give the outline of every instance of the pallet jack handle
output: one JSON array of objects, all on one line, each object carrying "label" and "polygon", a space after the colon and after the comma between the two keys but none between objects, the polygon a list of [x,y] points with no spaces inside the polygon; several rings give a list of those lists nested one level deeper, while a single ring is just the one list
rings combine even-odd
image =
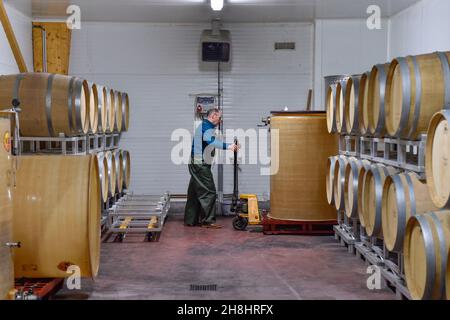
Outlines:
[{"label": "pallet jack handle", "polygon": [[[235,212],[237,211],[237,207],[239,196],[238,177],[238,164],[237,155],[238,151],[236,149],[234,152],[234,181],[233,194],[232,201],[231,212]],[[238,140],[236,136],[234,139],[234,144],[238,146]]]}]

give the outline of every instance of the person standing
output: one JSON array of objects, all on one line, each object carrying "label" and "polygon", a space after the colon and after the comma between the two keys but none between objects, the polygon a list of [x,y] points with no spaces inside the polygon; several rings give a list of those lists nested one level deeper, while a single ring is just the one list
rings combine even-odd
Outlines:
[{"label": "person standing", "polygon": [[216,223],[216,202],[217,196],[215,184],[211,169],[212,161],[215,155],[215,149],[229,150],[234,152],[239,150],[238,145],[225,143],[215,138],[215,129],[221,122],[222,113],[218,108],[213,108],[207,112],[206,119],[196,128],[192,145],[191,162],[189,165],[189,170],[191,177],[188,188],[187,201],[185,209],[184,224],[189,227],[200,226],[207,228],[219,229],[223,227]]}]

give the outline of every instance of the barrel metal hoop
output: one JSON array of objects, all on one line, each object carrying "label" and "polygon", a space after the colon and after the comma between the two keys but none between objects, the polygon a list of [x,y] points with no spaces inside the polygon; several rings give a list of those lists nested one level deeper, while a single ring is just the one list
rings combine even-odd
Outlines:
[{"label": "barrel metal hoop", "polygon": [[450,109],[450,67],[449,62],[447,56],[444,52],[437,52],[441,62],[443,74],[444,76],[445,96],[444,109]]},{"label": "barrel metal hoop", "polygon": [[81,122],[81,96],[83,84],[83,80],[78,78],[75,81],[74,95],[75,107],[75,115],[76,125],[75,129],[77,133],[79,133],[83,132],[83,125]]},{"label": "barrel metal hoop", "polygon": [[440,282],[439,280],[440,286],[440,294],[439,299],[444,298],[446,294],[445,289],[446,274],[445,272],[447,268],[447,262],[448,254],[444,229],[442,224],[435,213],[433,211],[430,215],[434,222],[439,241],[440,247],[441,264],[440,269]]},{"label": "barrel metal hoop", "polygon": [[73,135],[73,120],[72,116],[73,112],[73,94],[74,90],[73,86],[74,86],[75,77],[72,77],[69,83],[68,100],[68,114],[69,132],[71,132]]},{"label": "barrel metal hoop", "polygon": [[433,236],[430,225],[428,221],[423,215],[417,215],[413,218],[415,218],[419,224],[422,231],[423,239],[425,244],[426,260],[426,264],[427,268],[426,273],[426,282],[424,290],[424,294],[423,299],[428,300],[432,299],[433,286],[435,281],[436,276],[435,272],[436,268],[436,255]]},{"label": "barrel metal hoop", "polygon": [[54,137],[55,135],[52,123],[52,96],[53,82],[56,75],[57,74],[50,74],[48,78],[46,96],[45,101],[46,99],[46,117],[48,132],[50,137]]},{"label": "barrel metal hoop", "polygon": [[[337,132],[336,113],[336,94],[337,86],[336,84],[332,84],[330,85],[331,91],[331,96],[330,98],[333,102],[333,108],[331,111],[333,115],[332,120],[332,130],[331,128],[332,133],[336,133]],[[110,130],[113,131],[113,128]]]},{"label": "barrel metal hoop", "polygon": [[358,182],[359,178],[358,173],[358,167],[357,162],[350,162],[350,164],[353,176],[352,187],[352,191],[354,195],[353,198],[352,209],[351,216],[354,217],[357,215],[358,199]]},{"label": "barrel metal hoop", "polygon": [[422,96],[422,82],[419,65],[416,57],[414,56],[412,57],[411,57],[414,68],[415,76],[416,90],[414,112],[414,117],[412,125],[407,136],[407,138],[411,138],[416,130],[418,126],[420,114],[420,107]]},{"label": "barrel metal hoop", "polygon": [[[381,176],[378,170],[374,169],[372,169],[372,173],[375,179],[375,193],[377,204],[376,202],[375,215],[375,219],[374,224],[373,235],[378,235],[380,232],[382,228],[382,220],[381,222],[382,214],[382,205],[381,201],[382,201],[383,186],[381,183]],[[385,173],[385,175],[390,175],[385,167],[381,167],[381,168]]]},{"label": "barrel metal hoop", "polygon": [[386,91],[386,85],[387,75],[385,70],[385,66],[381,64],[377,65],[376,66],[378,74],[378,75],[380,90],[379,95],[380,93],[380,109],[378,117],[378,122],[375,131],[375,135],[380,135],[382,132],[385,126],[385,99],[384,99]]},{"label": "barrel metal hoop", "polygon": [[348,82],[348,78],[340,81],[342,93],[343,98],[344,97],[343,101],[343,105],[341,107],[343,116],[342,118],[342,122],[341,124],[343,133],[344,132],[346,132],[346,124],[347,120],[345,114],[345,99],[347,86]]},{"label": "barrel metal hoop", "polygon": [[409,191],[410,204],[411,212],[411,216],[417,215],[416,202],[414,190],[414,185],[412,181],[411,177],[409,174],[405,174],[405,177],[408,185]]},{"label": "barrel metal hoop", "polygon": [[404,129],[407,125],[407,123],[411,110],[411,94],[412,94],[410,85],[411,83],[411,76],[409,71],[408,58],[401,57],[396,59],[400,68],[400,71],[402,79],[402,90],[403,100],[401,113],[401,117],[398,129],[394,136],[399,137],[403,134]]},{"label": "barrel metal hoop", "polygon": [[13,96],[12,94],[13,99],[15,99],[19,101],[20,87],[21,81],[24,79],[25,75],[25,74],[21,73],[23,74],[18,74],[16,77],[15,84],[13,90]]},{"label": "barrel metal hoop", "polygon": [[406,195],[402,181],[399,175],[393,175],[391,177],[394,183],[396,191],[397,203],[398,210],[397,231],[394,248],[394,252],[400,252],[403,244],[403,240],[406,226],[407,222],[406,215]]},{"label": "barrel metal hoop", "polygon": [[349,133],[351,133],[355,134],[359,132],[359,114],[360,110],[359,105],[359,99],[360,81],[361,77],[355,77],[357,76],[353,77],[352,76],[352,80],[354,92],[354,120],[352,126],[353,130]]}]

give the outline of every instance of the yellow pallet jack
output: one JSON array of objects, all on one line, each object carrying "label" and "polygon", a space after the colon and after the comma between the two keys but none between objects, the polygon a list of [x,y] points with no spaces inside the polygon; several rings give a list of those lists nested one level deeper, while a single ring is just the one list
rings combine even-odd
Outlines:
[{"label": "yellow pallet jack", "polygon": [[[257,195],[251,194],[243,194],[239,195],[238,180],[238,173],[237,150],[234,153],[234,185],[232,203],[230,211],[236,213],[236,216],[233,220],[233,226],[235,230],[240,231],[245,231],[249,225],[261,225],[262,220],[260,210],[259,212],[258,200]],[[236,137],[234,143],[238,146],[238,141]]]}]

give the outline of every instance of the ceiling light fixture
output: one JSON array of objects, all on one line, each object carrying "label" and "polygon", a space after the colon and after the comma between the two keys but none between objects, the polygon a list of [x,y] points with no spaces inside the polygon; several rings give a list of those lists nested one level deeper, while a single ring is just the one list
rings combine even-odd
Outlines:
[{"label": "ceiling light fixture", "polygon": [[217,11],[221,11],[223,8],[224,4],[224,0],[211,0],[211,6],[212,10]]}]

